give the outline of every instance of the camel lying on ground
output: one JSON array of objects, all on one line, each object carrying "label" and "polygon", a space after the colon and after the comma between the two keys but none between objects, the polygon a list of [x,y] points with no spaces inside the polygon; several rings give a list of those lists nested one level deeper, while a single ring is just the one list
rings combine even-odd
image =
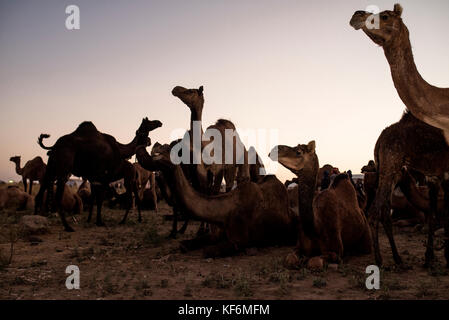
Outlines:
[{"label": "camel lying on ground", "polygon": [[338,174],[328,189],[320,192],[316,191],[318,172],[319,167],[318,158],[315,152],[315,142],[311,141],[306,145],[299,145],[295,147],[283,146],[277,146],[270,153],[270,158],[277,161],[298,176],[299,230],[297,253],[299,256],[303,255],[307,256],[320,255],[329,260],[337,260],[345,254],[351,253],[358,254],[366,254],[371,252],[372,243],[369,225],[357,202],[356,190],[346,174]]},{"label": "camel lying on ground", "polygon": [[16,186],[8,186],[8,187],[0,189],[0,209],[14,209],[19,211],[24,210],[32,210],[34,207],[34,200],[32,196],[21,190]]},{"label": "camel lying on ground", "polygon": [[[78,193],[73,190],[67,185],[65,185],[64,190],[63,196],[61,202],[61,206],[63,211],[70,214],[81,214],[83,211],[83,203],[81,198]],[[48,192],[45,192],[43,199],[43,203],[42,207],[41,212],[46,212],[46,208],[50,207],[49,202],[48,196]]]},{"label": "camel lying on ground", "polygon": [[[10,161],[14,162],[16,171],[17,174],[22,176],[24,191],[27,192],[27,188],[30,195],[32,194],[33,181],[39,181],[41,184],[45,173],[46,168],[46,164],[45,164],[40,156],[35,157],[31,160],[27,161],[24,167],[20,168],[21,156],[15,156],[10,158]],[[29,180],[29,190],[27,187],[27,180]]]},{"label": "camel lying on ground", "polygon": [[79,187],[77,193],[78,195],[81,199],[83,203],[83,207],[84,211],[88,210],[88,207],[91,203],[91,195],[92,197],[90,182],[87,180],[83,180],[82,184]]},{"label": "camel lying on ground", "polygon": [[[96,199],[97,209],[97,225],[104,225],[101,218],[101,210],[105,190],[110,183],[125,177],[125,186],[130,199],[132,199],[133,183],[135,186],[135,170],[133,165],[125,160],[133,157],[137,145],[148,145],[148,138],[149,132],[161,126],[161,121],[151,121],[145,118],[136,132],[135,138],[127,145],[118,143],[115,138],[110,135],[99,132],[92,122],[82,122],[73,133],[60,137],[52,147],[45,147],[41,141],[49,135],[41,135],[38,141],[41,147],[48,150],[49,157],[46,172],[41,186],[35,200],[37,213],[41,207],[44,190],[51,189],[55,181],[57,181],[56,202],[63,226],[66,231],[73,231],[66,221],[64,213],[60,206],[63,194],[64,187],[70,174],[85,178],[91,182],[92,198]],[[126,219],[129,210],[128,208],[122,221]],[[89,212],[89,220],[91,217],[92,211]]]},{"label": "camel lying on ground", "polygon": [[148,170],[161,170],[172,188],[176,199],[186,213],[199,220],[212,224],[217,231],[192,240],[182,241],[183,249],[195,249],[205,246],[209,246],[205,251],[205,256],[222,256],[231,255],[248,247],[281,244],[293,244],[297,237],[297,217],[289,210],[286,188],[275,176],[266,176],[259,184],[247,181],[240,184],[230,192],[212,196],[207,196],[196,191],[186,178],[180,165],[174,165],[170,159],[170,145],[159,145],[156,151],[153,146],[153,158],[149,155],[143,146],[136,149],[136,156],[140,164]]}]

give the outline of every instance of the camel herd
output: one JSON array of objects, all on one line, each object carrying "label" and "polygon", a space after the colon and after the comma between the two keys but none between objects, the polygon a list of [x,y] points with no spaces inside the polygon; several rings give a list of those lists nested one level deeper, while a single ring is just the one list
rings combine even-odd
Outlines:
[{"label": "camel herd", "polygon": [[[126,211],[121,224],[126,220],[134,199],[141,222],[140,203],[144,196],[145,186],[150,182],[153,207],[157,211],[156,184],[160,194],[173,209],[172,238],[186,230],[190,218],[203,222],[194,239],[181,241],[180,248],[185,251],[203,248],[206,257],[229,256],[255,246],[284,245],[296,245],[296,249],[285,259],[288,264],[298,264],[301,258],[319,256],[326,262],[337,262],[345,255],[374,253],[376,264],[382,264],[379,245],[378,230],[381,223],[389,240],[395,263],[403,265],[394,240],[391,210],[399,206],[395,189],[400,186],[407,208],[420,219],[428,221],[429,228],[425,260],[428,267],[434,259],[433,236],[437,222],[443,225],[445,238],[444,253],[449,268],[449,174],[449,124],[449,90],[434,87],[426,83],[419,74],[413,60],[408,30],[402,21],[402,7],[396,4],[393,11],[384,11],[378,14],[379,28],[368,28],[366,21],[372,14],[356,10],[349,24],[357,30],[362,29],[373,41],[384,49],[398,93],[409,111],[405,112],[401,120],[382,131],[374,148],[374,160],[361,169],[365,175],[363,183],[353,181],[350,172],[339,174],[329,164],[320,169],[314,141],[292,147],[283,145],[275,146],[268,156],[296,175],[294,187],[282,183],[276,176],[264,174],[264,167],[254,148],[244,148],[240,160],[234,154],[241,142],[232,121],[220,119],[203,131],[202,118],[204,103],[204,88],[188,89],[178,86],[171,93],[188,107],[191,113],[189,135],[193,136],[196,130],[207,137],[212,129],[224,134],[226,129],[234,132],[231,149],[227,148],[223,139],[222,160],[226,158],[228,150],[233,150],[233,161],[207,164],[202,161],[174,164],[171,156],[180,140],[166,144],[154,143],[150,154],[146,149],[151,145],[150,132],[162,126],[160,121],[143,119],[132,141],[127,144],[118,143],[113,136],[98,131],[92,122],[82,122],[75,131],[59,138],[52,147],[45,146],[43,140],[50,135],[42,134],[38,140],[39,145],[49,152],[47,166],[39,156],[20,167],[20,157],[12,157],[17,173],[23,177],[24,193],[17,188],[8,188],[0,192],[0,209],[9,198],[20,197],[21,208],[34,207],[36,215],[49,210],[58,212],[65,231],[74,231],[65,218],[66,212],[81,213],[84,208],[89,211],[87,221],[91,220],[94,204],[97,209],[96,225],[102,226],[101,208],[110,184],[120,179],[124,180]],[[82,177],[84,181],[75,194],[65,185],[71,175]],[[192,161],[198,155],[191,139],[187,156]],[[39,181],[40,188],[34,200],[30,197],[33,181]],[[177,225],[180,214],[185,217],[185,223],[179,230]],[[200,145],[199,153],[208,147],[208,141]],[[128,161],[134,154],[138,162],[133,164]],[[255,153],[257,162],[248,161]],[[186,149],[175,149],[180,156]],[[224,179],[226,190],[220,190]]]}]

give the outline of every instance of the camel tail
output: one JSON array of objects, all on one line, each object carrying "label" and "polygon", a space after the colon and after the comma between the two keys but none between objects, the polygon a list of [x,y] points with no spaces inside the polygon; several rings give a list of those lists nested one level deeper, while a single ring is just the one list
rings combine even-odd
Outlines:
[{"label": "camel tail", "polygon": [[52,147],[46,147],[43,143],[43,139],[49,138],[51,136],[48,134],[41,134],[38,139],[38,143],[40,147],[46,150],[52,150]]}]

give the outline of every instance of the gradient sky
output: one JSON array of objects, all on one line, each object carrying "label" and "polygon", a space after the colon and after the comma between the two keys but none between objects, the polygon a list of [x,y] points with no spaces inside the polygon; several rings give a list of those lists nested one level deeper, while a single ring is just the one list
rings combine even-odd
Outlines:
[{"label": "gradient sky", "polygon": [[[172,131],[177,128],[189,128],[189,109],[170,93],[173,86],[197,87],[203,84],[206,100],[203,115],[203,127],[222,117],[232,120],[239,129],[279,129],[279,144],[295,145],[315,139],[320,165],[331,163],[342,171],[350,169],[355,173],[372,158],[375,143],[383,128],[399,120],[405,107],[397,95],[383,51],[362,33],[351,28],[349,22],[353,12],[374,4],[382,10],[393,8],[394,1],[377,1],[347,0],[343,1],[243,0],[184,0],[152,1],[98,0],[92,1],[0,0],[0,180],[19,179],[8,157],[20,154],[25,161],[39,154],[47,161],[46,153],[35,142],[42,131],[52,135],[45,143],[52,145],[59,136],[72,132],[83,120],[92,120],[99,130],[113,135],[122,143],[130,142],[143,117],[161,120],[164,126],[149,134],[153,142],[169,142]],[[403,19],[410,31],[416,64],[422,76],[433,85],[449,88],[449,18],[449,0],[433,1],[400,1],[404,8]],[[81,15],[81,30],[69,31],[65,28],[65,7],[71,4],[79,5]],[[285,168],[276,173],[283,180],[292,176]]]}]

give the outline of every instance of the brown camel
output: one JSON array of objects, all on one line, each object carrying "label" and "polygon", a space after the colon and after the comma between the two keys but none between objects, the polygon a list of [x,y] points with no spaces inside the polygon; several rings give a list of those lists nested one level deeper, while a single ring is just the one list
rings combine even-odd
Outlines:
[{"label": "brown camel", "polygon": [[16,186],[9,186],[6,188],[0,188],[0,209],[14,209],[19,211],[22,210],[32,210],[34,206],[34,200],[32,196],[21,190]]},{"label": "brown camel", "polygon": [[136,162],[136,163],[133,164],[136,170],[137,176],[137,185],[138,193],[140,200],[141,201],[142,201],[144,197],[144,193],[147,185],[149,183],[152,196],[152,201],[155,209],[154,209],[157,214],[158,211],[156,191],[155,173],[144,169],[140,164]]},{"label": "brown camel", "polygon": [[274,176],[266,176],[259,184],[247,181],[240,184],[233,190],[227,193],[210,196],[199,193],[194,189],[186,178],[180,166],[172,164],[170,157],[170,145],[163,145],[154,152],[153,158],[147,153],[144,147],[138,147],[136,154],[139,163],[148,170],[153,170],[160,168],[171,185],[178,202],[182,205],[185,212],[201,221],[209,223],[218,229],[218,232],[205,235],[195,239],[181,242],[184,249],[194,249],[206,245],[212,245],[205,250],[205,256],[221,256],[230,255],[249,247],[279,244],[293,244],[297,236],[296,216],[289,211],[287,195],[284,185]]},{"label": "brown camel", "polygon": [[33,182],[38,180],[41,184],[46,169],[46,165],[40,156],[38,156],[29,161],[27,161],[24,167],[20,168],[21,156],[15,156],[10,158],[10,161],[14,162],[15,164],[16,173],[22,176],[24,188],[24,191],[27,192],[27,179],[30,183],[28,192],[31,196],[32,190]]},{"label": "brown camel", "polygon": [[[91,182],[92,198],[97,200],[97,225],[104,225],[101,218],[101,209],[105,190],[110,182],[125,178],[125,185],[129,199],[132,199],[133,181],[135,186],[135,170],[131,163],[125,160],[135,154],[136,145],[147,145],[149,132],[161,126],[161,121],[151,121],[144,117],[140,126],[136,132],[136,136],[133,141],[126,145],[119,143],[110,135],[99,132],[92,122],[82,122],[73,133],[60,137],[52,147],[43,146],[42,140],[49,135],[41,135],[38,142],[41,147],[49,151],[49,156],[47,168],[40,190],[36,197],[36,214],[42,203],[42,198],[45,191],[53,186],[54,181],[57,180],[56,202],[62,223],[66,231],[73,231],[66,221],[64,213],[60,206],[63,194],[64,187],[71,174],[85,178]],[[122,221],[126,219],[129,210],[128,208]],[[90,210],[89,219],[92,212]]]},{"label": "brown camel", "polygon": [[280,145],[275,147],[270,153],[270,158],[277,161],[298,176],[298,192],[299,214],[300,221],[297,254],[308,256],[320,254],[326,259],[333,261],[348,253],[365,254],[370,252],[372,247],[369,225],[357,201],[356,191],[347,174],[341,174],[337,175],[329,188],[321,192],[316,191],[319,168],[318,158],[315,152],[315,142],[311,141],[306,145],[300,145],[293,147]]},{"label": "brown camel", "polygon": [[[81,214],[83,210],[83,202],[80,196],[66,184],[65,186],[61,203],[62,211],[73,214]],[[43,200],[42,212],[46,212],[46,208],[51,206],[47,203],[49,200],[47,196],[48,192],[45,192]]]},{"label": "brown camel", "polygon": [[[204,133],[202,126],[202,113],[204,105],[204,100],[203,85],[198,89],[188,89],[178,86],[172,90],[172,94],[180,99],[191,111],[191,117],[189,134],[191,138],[195,134],[194,124],[195,120],[199,125],[199,133],[201,138],[204,136],[208,137],[214,128],[220,132],[222,140],[222,158],[220,164],[214,163],[205,165],[200,157],[200,153],[210,144],[214,141],[211,137],[210,142],[201,140],[201,150],[195,150],[195,155],[200,163],[192,167],[197,171],[197,175],[202,185],[200,191],[214,194],[218,193],[223,177],[225,178],[226,186],[226,190],[230,191],[233,187],[237,172],[236,159],[236,145],[240,140],[236,131],[235,125],[229,120],[219,119],[215,124],[208,127]],[[225,130],[229,130],[236,135],[233,136],[233,163],[229,164],[225,164],[226,153],[225,134]],[[191,162],[193,159],[193,144],[191,139],[190,145],[191,147]],[[245,149],[242,156],[247,160],[247,152]],[[246,171],[242,170],[240,176],[244,175]]]},{"label": "brown camel", "polygon": [[[449,141],[449,88],[441,88],[433,86],[426,82],[419,73],[414,61],[411,44],[409,38],[409,32],[402,20],[402,8],[399,4],[395,4],[393,11],[387,10],[373,16],[371,13],[363,11],[356,11],[349,24],[357,30],[362,29],[374,43],[383,47],[385,55],[390,66],[393,81],[400,98],[413,115],[420,120],[443,130],[445,135],[446,141]],[[373,24],[376,20],[380,22],[378,27]]]},{"label": "brown camel", "polygon": [[[429,195],[431,210],[428,218],[429,230],[426,254],[426,265],[430,264],[434,258],[433,245],[433,231],[434,217],[436,213],[437,200],[440,186],[444,187],[445,213],[449,197],[449,187],[444,178],[449,170],[449,149],[442,131],[419,120],[410,113],[404,113],[400,121],[383,130],[376,143],[374,154],[378,178],[376,195],[372,205],[368,210],[368,216],[373,228],[373,237],[376,263],[381,266],[382,260],[378,239],[378,227],[381,220],[390,243],[394,260],[398,264],[402,264],[402,260],[399,254],[394,241],[390,211],[391,205],[391,197],[393,190],[403,175],[401,168],[406,166],[423,174],[428,177]],[[448,214],[443,218],[445,229],[445,237],[449,239]],[[445,241],[445,256],[449,267],[449,241]],[[407,197],[415,206],[417,197]]]},{"label": "brown camel", "polygon": [[78,195],[81,199],[83,203],[84,212],[85,211],[86,211],[91,203],[91,186],[89,181],[87,180],[83,180],[82,184],[79,187],[77,193]]}]

